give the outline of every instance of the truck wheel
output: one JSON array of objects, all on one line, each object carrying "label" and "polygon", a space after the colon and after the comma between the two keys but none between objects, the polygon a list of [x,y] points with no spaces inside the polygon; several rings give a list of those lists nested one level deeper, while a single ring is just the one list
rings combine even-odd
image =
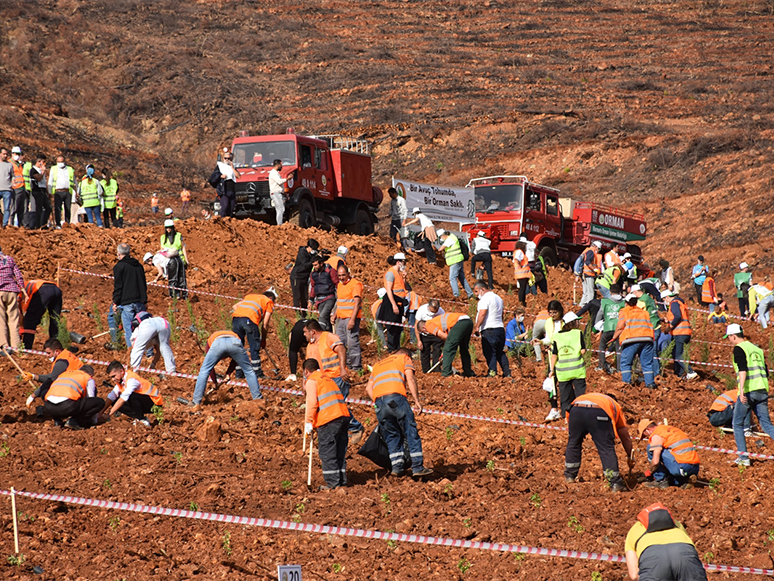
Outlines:
[{"label": "truck wheel", "polygon": [[361,209],[357,211],[355,222],[349,229],[352,233],[365,236],[373,234],[374,228],[370,214],[365,209]]},{"label": "truck wheel", "polygon": [[302,228],[310,228],[316,225],[316,221],[317,223],[314,206],[308,198],[304,197],[299,201],[297,214],[292,221]]},{"label": "truck wheel", "polygon": [[545,246],[540,250],[539,255],[543,257],[544,262],[545,261],[546,265],[554,267],[558,265],[557,257],[555,251],[549,246]]}]

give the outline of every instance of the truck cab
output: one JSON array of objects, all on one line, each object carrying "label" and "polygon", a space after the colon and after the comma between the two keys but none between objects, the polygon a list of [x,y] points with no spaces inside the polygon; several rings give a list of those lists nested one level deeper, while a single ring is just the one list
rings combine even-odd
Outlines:
[{"label": "truck cab", "polygon": [[315,226],[346,227],[355,233],[368,234],[373,232],[376,212],[382,199],[382,191],[371,186],[371,159],[366,141],[336,136],[302,136],[289,132],[281,135],[257,136],[243,135],[234,139],[232,145],[235,167],[241,174],[236,183],[236,217],[250,217],[272,222],[276,219],[269,193],[268,177],[275,159],[282,162],[281,176],[288,179],[285,185],[286,203],[286,219],[306,228]]}]

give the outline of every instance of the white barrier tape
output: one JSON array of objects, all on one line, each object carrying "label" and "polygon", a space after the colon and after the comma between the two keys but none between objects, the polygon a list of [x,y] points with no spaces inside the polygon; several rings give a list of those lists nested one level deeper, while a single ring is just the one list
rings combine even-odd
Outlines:
[{"label": "white barrier tape", "polygon": [[[566,427],[502,418],[498,418],[424,408],[423,413],[440,416],[502,424],[560,431],[567,431]],[[170,372],[138,366],[137,370],[158,374],[196,380],[199,376],[175,372]],[[276,392],[305,397],[305,391],[259,384],[261,390]],[[720,453],[740,455],[741,451],[700,446],[696,445],[697,448]],[[347,397],[346,402],[364,406],[373,407],[375,403],[370,400],[358,399]],[[774,455],[768,455],[746,452],[746,456],[759,459],[774,460]],[[109,362],[87,358],[80,358],[85,362],[108,366]],[[245,387],[249,385],[245,381],[231,380],[228,384]],[[33,350],[15,350],[21,352],[47,356],[44,352]],[[9,346],[7,350],[14,351]]]},{"label": "white barrier tape", "polygon": [[[372,539],[469,549],[598,561],[616,563],[625,562],[625,556],[582,551],[528,546],[509,543],[493,543],[450,538],[387,532],[369,529],[362,529],[277,520],[170,508],[157,506],[85,498],[66,495],[48,494],[14,490],[13,495],[36,499],[84,506],[174,517],[277,529]],[[717,565],[705,564],[704,568],[709,571],[744,573],[762,575],[774,575],[774,570],[726,565]],[[0,489],[0,494],[10,496],[12,492]]]}]

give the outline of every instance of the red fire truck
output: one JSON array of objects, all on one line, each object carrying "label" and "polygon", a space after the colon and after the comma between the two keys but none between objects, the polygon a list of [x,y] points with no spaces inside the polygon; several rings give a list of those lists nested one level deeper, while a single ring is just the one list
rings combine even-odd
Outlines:
[{"label": "red fire truck", "polygon": [[[291,128],[288,133],[279,135],[251,136],[245,132],[233,140],[232,149],[235,167],[241,174],[236,183],[236,217],[250,217],[275,223],[275,212],[269,195],[268,176],[275,158],[282,161],[281,176],[288,179],[286,185],[286,219],[302,227],[325,226],[333,228],[345,228],[354,233],[365,235],[373,233],[378,208],[383,198],[382,191],[371,184],[371,158],[367,141],[335,135],[307,136],[296,135]],[[220,203],[212,204],[215,212],[219,211]]]},{"label": "red fire truck", "polygon": [[595,239],[601,241],[605,250],[615,246],[620,254],[629,252],[636,263],[641,263],[641,252],[637,243],[645,239],[646,227],[644,216],[603,205],[579,201],[561,197],[559,190],[530,182],[525,176],[491,176],[471,180],[467,186],[475,188],[476,222],[463,227],[472,237],[482,230],[492,242],[491,250],[506,255],[511,255],[520,236],[524,236],[536,244],[537,250],[548,264],[556,265],[560,262],[571,264]]}]

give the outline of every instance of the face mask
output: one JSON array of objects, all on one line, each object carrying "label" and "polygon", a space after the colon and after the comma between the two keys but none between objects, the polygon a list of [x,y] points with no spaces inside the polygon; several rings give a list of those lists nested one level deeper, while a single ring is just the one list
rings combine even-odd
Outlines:
[{"label": "face mask", "polygon": [[14,161],[18,161],[20,157],[18,154],[13,154],[12,157]]},{"label": "face mask", "polygon": [[524,317],[517,317],[517,322],[521,323],[522,322],[524,321]]},{"label": "face mask", "polygon": [[66,164],[63,162],[58,162],[57,165],[59,168],[64,169]]},{"label": "face mask", "polygon": [[90,178],[94,176],[94,168],[88,168],[87,170],[87,174]]},{"label": "face mask", "polygon": [[398,268],[400,272],[404,272],[406,268],[404,263],[400,262],[402,263],[398,263]]}]

